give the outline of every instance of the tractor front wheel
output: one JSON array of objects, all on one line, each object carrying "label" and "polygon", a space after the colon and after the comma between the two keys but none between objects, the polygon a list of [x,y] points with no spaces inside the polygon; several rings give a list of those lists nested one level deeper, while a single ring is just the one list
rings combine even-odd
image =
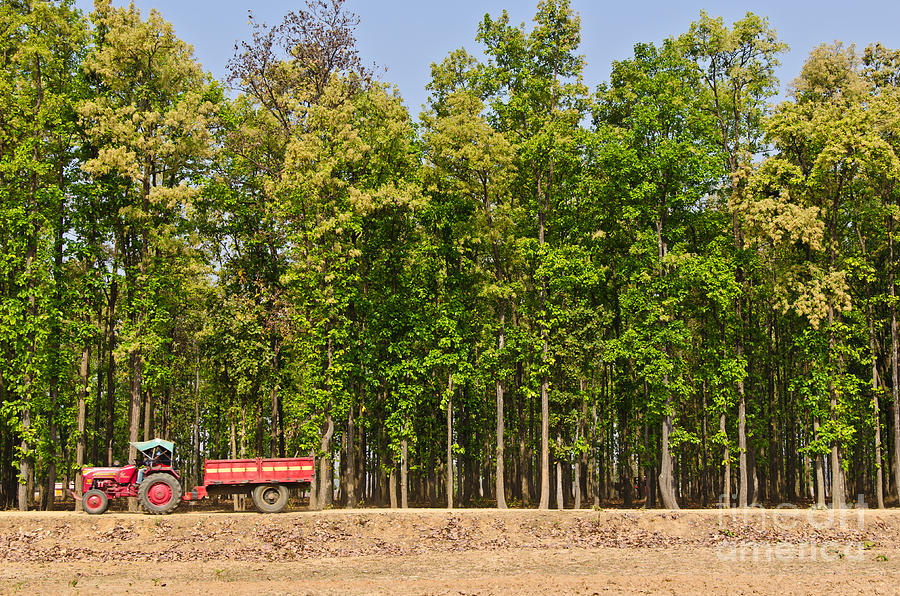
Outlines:
[{"label": "tractor front wheel", "polygon": [[289,499],[289,492],[288,487],[278,484],[266,484],[255,486],[252,491],[252,498],[255,505],[261,512],[268,513],[280,513],[286,506]]},{"label": "tractor front wheel", "polygon": [[91,489],[84,494],[82,500],[83,509],[86,513],[94,515],[104,513],[108,508],[109,502],[108,497],[105,492],[97,489]]},{"label": "tractor front wheel", "polygon": [[163,473],[157,473],[149,476],[142,482],[138,490],[138,498],[142,506],[151,514],[167,514],[172,512],[179,504],[182,494],[181,486],[173,476]]}]

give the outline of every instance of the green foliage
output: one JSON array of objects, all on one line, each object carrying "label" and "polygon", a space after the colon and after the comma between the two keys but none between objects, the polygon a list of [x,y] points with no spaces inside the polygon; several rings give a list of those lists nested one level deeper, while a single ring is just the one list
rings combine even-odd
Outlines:
[{"label": "green foliage", "polygon": [[353,39],[356,20],[341,2],[311,2],[274,27],[255,24],[229,65],[233,96],[201,70],[190,47],[159,14],[98,0],[88,20],[65,2],[1,2],[0,50],[0,421],[0,487],[72,473],[79,449],[88,463],[125,458],[128,438],[158,433],[179,442],[178,463],[192,478],[204,457],[309,455],[340,471],[341,491],[357,480],[358,497],[386,500],[388,478],[405,454],[415,490],[436,502],[446,496],[437,479],[452,468],[462,502],[487,502],[498,455],[503,452],[510,503],[533,499],[541,477],[542,424],[569,491],[576,463],[588,489],[627,499],[642,474],[657,474],[664,446],[680,470],[681,493],[691,500],[709,499],[727,466],[752,463],[760,489],[770,500],[810,485],[802,470],[835,450],[857,486],[870,486],[883,462],[871,448],[876,431],[893,429],[882,409],[891,386],[895,220],[898,215],[898,52],[884,47],[819,46],[811,53],[787,101],[770,110],[782,44],[766,19],[750,13],[731,25],[703,13],[684,33],[657,44],[637,43],[592,95],[584,85],[580,19],[568,0],[541,0],[531,24],[513,25],[507,13],[483,16],[474,34],[484,59],[459,48],[431,68],[428,103],[415,123],[397,91],[364,68]]}]

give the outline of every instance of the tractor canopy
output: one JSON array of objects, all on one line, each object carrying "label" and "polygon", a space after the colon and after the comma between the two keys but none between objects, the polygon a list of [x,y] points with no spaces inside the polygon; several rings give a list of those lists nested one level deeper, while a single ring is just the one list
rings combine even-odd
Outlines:
[{"label": "tractor canopy", "polygon": [[172,455],[174,448],[174,442],[157,438],[148,441],[134,442],[129,442],[133,446],[145,456],[145,460],[148,465],[155,465],[160,464],[167,465],[171,465]]}]

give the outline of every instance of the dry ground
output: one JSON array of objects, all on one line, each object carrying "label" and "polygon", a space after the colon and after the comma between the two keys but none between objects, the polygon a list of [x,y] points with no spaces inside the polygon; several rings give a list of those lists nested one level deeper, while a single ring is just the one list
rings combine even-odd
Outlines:
[{"label": "dry ground", "polygon": [[749,512],[629,510],[576,511],[492,510],[338,510],[319,512],[296,511],[278,515],[216,511],[193,512],[184,505],[176,514],[162,517],[122,513],[93,516],[71,512],[0,512],[0,593],[271,594],[497,594],[562,593],[727,594],[894,594],[900,591],[900,510],[833,513],[802,510],[753,510]]}]

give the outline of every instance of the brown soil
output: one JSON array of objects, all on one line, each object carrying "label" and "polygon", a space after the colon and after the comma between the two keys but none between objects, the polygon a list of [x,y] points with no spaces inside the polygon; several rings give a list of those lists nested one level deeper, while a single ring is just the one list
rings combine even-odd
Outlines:
[{"label": "brown soil", "polygon": [[698,511],[587,510],[542,512],[531,510],[341,510],[262,515],[256,513],[194,512],[183,506],[180,513],[162,517],[118,512],[95,516],[70,512],[0,512],[0,593],[281,594],[504,594],[540,593],[747,594],[896,593],[900,584],[900,510],[834,513],[802,510]]}]

